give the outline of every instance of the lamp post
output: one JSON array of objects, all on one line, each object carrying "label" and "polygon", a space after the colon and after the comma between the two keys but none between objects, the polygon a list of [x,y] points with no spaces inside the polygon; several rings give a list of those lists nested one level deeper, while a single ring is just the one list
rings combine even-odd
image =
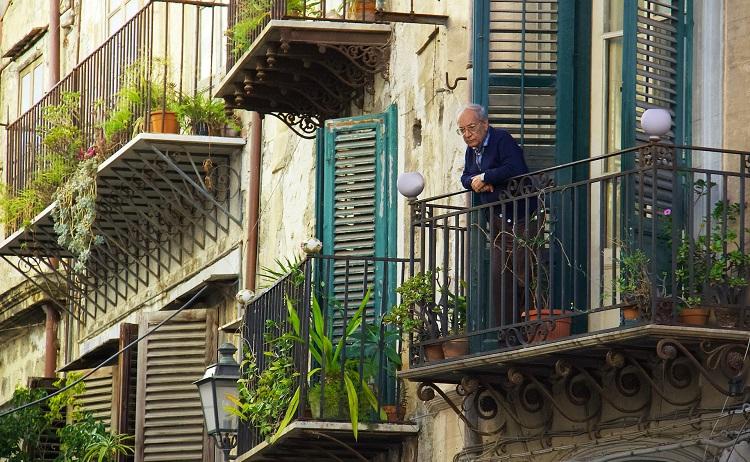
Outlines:
[{"label": "lamp post", "polygon": [[228,396],[237,396],[237,382],[240,377],[240,367],[234,358],[234,354],[238,349],[230,343],[223,343],[219,349],[219,359],[217,363],[212,365],[207,368],[202,378],[193,383],[197,386],[201,400],[207,434],[213,436],[217,445],[223,452],[225,461],[231,460],[230,452],[237,444],[238,420],[236,416],[228,412],[227,408],[233,405]]}]

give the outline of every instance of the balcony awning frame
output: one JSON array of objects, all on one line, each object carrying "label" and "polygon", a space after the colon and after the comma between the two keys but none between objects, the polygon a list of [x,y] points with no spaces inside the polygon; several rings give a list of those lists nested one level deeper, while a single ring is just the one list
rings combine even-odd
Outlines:
[{"label": "balcony awning frame", "polygon": [[[104,238],[104,243],[93,246],[85,270],[81,272],[74,271],[75,260],[69,250],[58,243],[54,227],[53,213],[57,204],[51,204],[33,220],[30,225],[15,232],[0,244],[0,256],[44,292],[61,308],[83,323],[143,290],[170,273],[175,265],[182,266],[186,257],[193,257],[195,253],[228,234],[232,226],[242,226],[240,174],[232,167],[231,157],[244,146],[245,141],[239,138],[205,137],[143,133],[137,136],[98,167],[95,232]],[[60,301],[59,287],[67,290],[67,300]]]},{"label": "balcony awning frame", "polygon": [[374,93],[374,78],[378,73],[387,78],[390,55],[391,25],[385,24],[372,24],[332,21],[271,20],[261,33],[218,86],[215,95],[224,99],[228,107],[255,111],[277,117],[303,138],[313,138],[325,119],[344,116],[352,102],[361,106],[364,92]]}]

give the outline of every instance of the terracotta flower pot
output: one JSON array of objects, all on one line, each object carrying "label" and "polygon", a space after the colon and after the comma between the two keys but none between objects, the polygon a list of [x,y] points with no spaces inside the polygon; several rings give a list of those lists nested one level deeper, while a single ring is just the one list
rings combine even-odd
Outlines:
[{"label": "terracotta flower pot", "polygon": [[170,133],[175,134],[179,133],[179,126],[177,120],[176,113],[167,111],[158,110],[150,112],[150,131],[153,133]]},{"label": "terracotta flower pot", "polygon": [[442,350],[445,358],[451,358],[463,356],[467,355],[469,351],[469,345],[468,338],[459,338],[457,339],[447,340],[443,342],[442,346]]},{"label": "terracotta flower pot", "polygon": [[[535,330],[529,334],[531,338],[528,339],[529,342],[536,342],[553,340],[566,337],[570,335],[572,318],[563,318],[561,319],[556,319],[552,328],[545,336],[543,332]],[[535,309],[530,309],[528,315],[522,312],[522,317],[526,318],[526,322],[541,321],[546,318],[555,317],[562,315],[563,311],[559,309],[543,309],[539,311]]]},{"label": "terracotta flower pot", "polygon": [[706,325],[709,313],[707,309],[698,307],[700,308],[683,308],[680,313],[680,322],[690,325]]},{"label": "terracotta flower pot", "polygon": [[402,415],[403,415],[401,407],[396,405],[384,405],[382,408],[384,412],[385,412],[387,416],[387,420],[389,423],[393,423],[402,421]]},{"label": "terracotta flower pot", "polygon": [[374,21],[376,9],[376,0],[350,0],[346,18],[346,19],[356,21]]},{"label": "terracotta flower pot", "polygon": [[628,305],[621,308],[621,311],[623,316],[623,320],[627,321],[631,321],[639,319],[640,313],[637,305]]},{"label": "terracotta flower pot", "polygon": [[431,344],[423,345],[424,352],[426,361],[436,361],[441,360],[445,358],[443,351],[442,343],[433,343]]}]

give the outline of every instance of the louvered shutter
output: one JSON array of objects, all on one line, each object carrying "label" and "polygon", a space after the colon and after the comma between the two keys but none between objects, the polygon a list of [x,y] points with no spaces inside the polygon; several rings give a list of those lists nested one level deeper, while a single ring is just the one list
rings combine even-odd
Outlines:
[{"label": "louvered shutter", "polygon": [[554,0],[550,1],[524,0],[490,0],[489,4],[488,85],[487,107],[491,124],[508,130],[523,148],[530,168],[534,170],[552,166],[555,158],[557,108],[556,98],[558,2]]},{"label": "louvered shutter", "polygon": [[[202,410],[197,389],[193,382],[200,378],[216,353],[216,311],[198,309],[184,311],[140,342],[138,354],[138,376],[136,412],[136,462],[164,461],[199,462],[212,460],[213,448],[205,436]],[[168,312],[145,313],[140,324],[139,335],[143,334],[172,313]]]},{"label": "louvered shutter", "polygon": [[[57,459],[59,452],[60,440],[57,431],[65,425],[65,414],[62,419],[53,421],[50,426],[41,435],[36,447],[28,448],[31,459],[36,462],[53,462]],[[29,379],[28,385],[30,389],[43,389],[48,395],[58,389],[53,385],[56,379],[35,377]],[[49,409],[46,402],[41,405],[43,411],[47,412]]]},{"label": "louvered shutter", "polygon": [[[323,135],[323,144],[318,166],[321,195],[318,208],[319,231],[322,237],[324,254],[364,257],[379,256],[390,256],[395,242],[393,216],[395,208],[393,192],[395,188],[395,107],[387,113],[326,121]],[[350,318],[361,302],[365,287],[374,287],[375,291],[366,312],[367,320],[372,321],[383,309],[383,287],[372,285],[376,281],[382,281],[383,264],[348,263],[340,261],[324,261],[319,273],[330,288],[329,294],[339,306],[347,308],[346,318]],[[343,322],[340,309],[333,325],[340,326]]]},{"label": "louvered shutter", "polygon": [[[116,379],[116,366],[107,366],[101,368],[85,379],[85,390],[84,394],[76,396],[82,411],[90,411],[95,419],[104,423],[108,431],[112,431],[112,427],[113,415],[116,420],[118,408],[118,402],[113,384],[118,383]],[[81,373],[86,374],[90,370],[82,370]]]},{"label": "louvered shutter", "polygon": [[[623,147],[630,147],[649,141],[638,122],[644,111],[650,108],[664,108],[669,110],[673,119],[673,128],[664,139],[668,142],[682,142],[685,134],[681,127],[686,126],[685,114],[686,44],[689,39],[685,32],[687,18],[683,0],[661,0],[657,2],[642,0],[625,0],[626,11],[624,25],[622,116]],[[652,259],[656,267],[655,273],[660,274],[670,267],[670,245],[661,231],[663,225],[653,222],[666,208],[680,208],[685,195],[674,172],[662,164],[660,169],[655,171],[649,165],[645,170],[629,179],[622,197],[625,215],[621,232],[624,239],[635,239],[644,247],[654,252]],[[624,159],[623,169],[633,168],[632,160]],[[673,226],[680,226],[680,213],[674,215]]]}]

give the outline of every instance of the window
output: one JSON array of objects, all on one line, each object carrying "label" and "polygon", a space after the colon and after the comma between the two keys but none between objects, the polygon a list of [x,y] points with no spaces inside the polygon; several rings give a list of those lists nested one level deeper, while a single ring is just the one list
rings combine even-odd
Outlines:
[{"label": "window", "polygon": [[43,95],[44,89],[44,67],[40,58],[24,68],[20,73],[19,94],[19,115],[30,109],[36,102],[40,100]]},{"label": "window", "polygon": [[122,27],[126,21],[135,15],[139,7],[138,0],[107,0],[107,18],[108,34],[110,35]]},{"label": "window", "polygon": [[227,28],[227,8],[205,7],[201,7],[199,14],[199,33],[198,78],[202,87],[211,86],[212,82],[210,81],[211,77],[219,74],[226,59],[226,37],[222,32]]}]

